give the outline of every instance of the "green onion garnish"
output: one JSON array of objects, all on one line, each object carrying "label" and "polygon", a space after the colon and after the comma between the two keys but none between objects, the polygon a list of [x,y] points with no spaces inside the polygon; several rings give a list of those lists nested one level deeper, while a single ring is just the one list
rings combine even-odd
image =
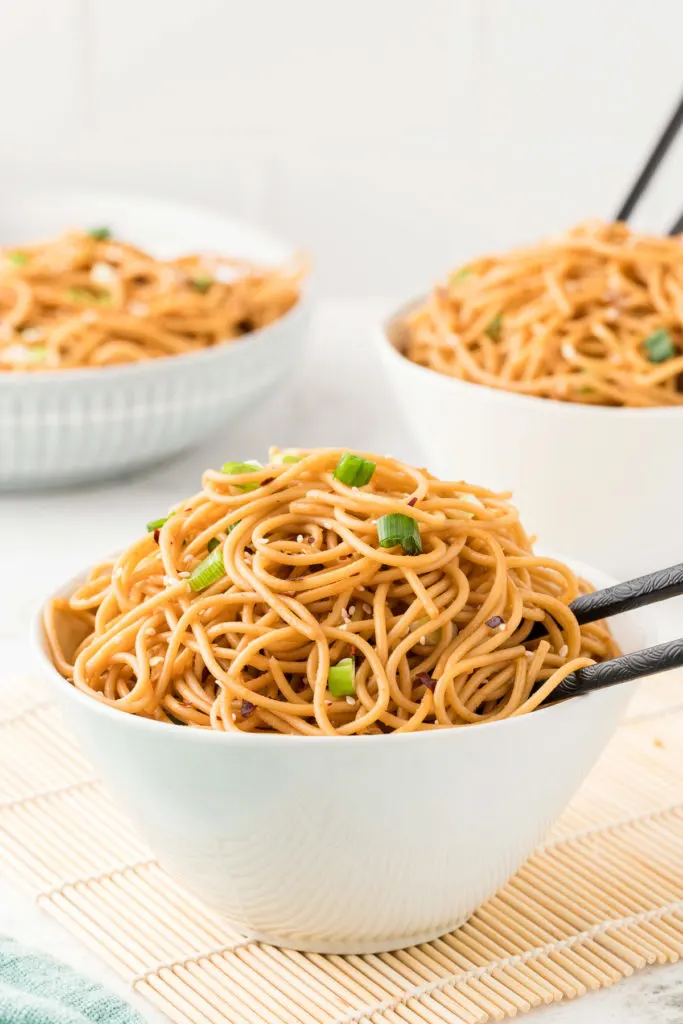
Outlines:
[{"label": "green onion garnish", "polygon": [[331,694],[335,697],[355,696],[355,662],[353,657],[348,657],[340,660],[336,665],[330,667],[328,671],[328,688]]},{"label": "green onion garnish", "polygon": [[[222,472],[231,475],[250,473],[263,468],[260,463],[255,461],[251,462],[226,462],[222,467]],[[259,482],[250,482],[233,485],[244,491],[251,491],[259,487]]]},{"label": "green onion garnish", "polygon": [[499,313],[493,318],[485,329],[485,333],[494,341],[499,339],[502,326],[502,315]]},{"label": "green onion garnish", "polygon": [[648,360],[653,363],[660,363],[665,361],[672,357],[677,353],[671,337],[668,331],[664,329],[659,329],[648,337],[644,342],[646,349]]},{"label": "green onion garnish", "polygon": [[28,354],[29,361],[37,363],[46,361],[47,355],[47,349],[45,345],[37,345],[30,350]]},{"label": "green onion garnish", "polygon": [[106,292],[99,293],[95,293],[85,288],[75,286],[68,289],[66,293],[67,297],[73,301],[90,303],[103,306],[112,304],[112,298],[110,294]]},{"label": "green onion garnish", "polygon": [[338,461],[333,474],[334,478],[349,486],[361,487],[367,484],[372,477],[376,468],[376,464],[361,457],[350,453],[345,453]]},{"label": "green onion garnish", "polygon": [[12,263],[17,266],[21,266],[27,264],[30,258],[28,254],[20,251],[16,251],[7,255],[7,259]]},{"label": "green onion garnish", "polygon": [[100,227],[95,227],[88,230],[87,234],[95,240],[102,241],[110,240],[112,237],[111,229],[105,226]]},{"label": "green onion garnish", "polygon": [[281,460],[283,464],[291,464],[296,463],[302,460],[302,456],[290,455],[284,455]]},{"label": "green onion garnish", "polygon": [[211,554],[216,548],[218,548],[221,542],[218,537],[214,537],[209,540],[207,546],[208,550]]},{"label": "green onion garnish", "polygon": [[225,575],[225,570],[221,548],[217,547],[199,563],[191,573],[188,579],[189,585],[192,591],[197,592],[205,589]]},{"label": "green onion garnish", "polygon": [[409,555],[416,555],[422,553],[423,549],[418,523],[415,519],[400,513],[391,513],[383,516],[377,521],[377,530],[380,546],[384,548],[392,548],[400,545],[405,553]]},{"label": "green onion garnish", "polygon": [[201,293],[206,293],[211,285],[214,283],[214,279],[207,275],[199,275],[191,280],[192,287],[197,291]]},{"label": "green onion garnish", "polygon": [[459,282],[471,275],[472,272],[469,268],[465,267],[451,276],[451,282]]},{"label": "green onion garnish", "polygon": [[163,517],[153,521],[149,521],[146,525],[146,529],[149,533],[153,532],[162,528],[167,521],[174,513],[170,513],[167,517]]}]

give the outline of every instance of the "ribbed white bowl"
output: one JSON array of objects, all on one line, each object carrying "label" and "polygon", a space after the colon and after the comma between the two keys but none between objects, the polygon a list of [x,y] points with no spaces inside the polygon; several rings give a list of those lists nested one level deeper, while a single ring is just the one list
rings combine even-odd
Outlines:
[{"label": "ribbed white bowl", "polygon": [[[309,309],[305,295],[289,313],[271,325],[224,346],[187,355],[164,358],[145,363],[95,369],[0,374],[0,490],[43,487],[91,481],[136,470],[186,449],[260,400],[292,367],[306,337]],[[151,200],[95,195],[62,194],[43,196],[25,195],[13,197],[0,216],[0,244],[8,244],[48,236],[70,227],[108,224],[121,236],[148,248],[158,256],[203,249],[275,264],[288,258],[289,248],[263,234],[207,212]]]},{"label": "ribbed white bowl", "polygon": [[[622,685],[517,718],[464,728],[390,736],[310,737],[224,733],[180,727],[135,717],[111,708],[78,691],[58,674],[49,659],[41,624],[37,623],[37,642],[42,671],[68,725],[156,855],[174,877],[222,914],[240,931],[275,944],[328,953],[369,953],[420,943],[456,927],[516,872],[575,792],[616,727],[633,687]],[[614,636],[627,652],[653,643],[652,616],[647,609],[618,617]],[[575,567],[601,587],[613,581],[583,566]],[[76,580],[59,590],[69,594]]]}]

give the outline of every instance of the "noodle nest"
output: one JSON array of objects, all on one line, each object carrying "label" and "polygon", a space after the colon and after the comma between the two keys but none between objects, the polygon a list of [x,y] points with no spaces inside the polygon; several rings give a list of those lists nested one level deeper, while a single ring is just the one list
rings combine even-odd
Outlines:
[{"label": "noodle nest", "polygon": [[445,285],[436,287],[423,305],[414,311],[406,320],[404,353],[414,362],[462,380],[530,396],[595,405],[646,407],[683,404],[683,253],[681,239],[636,235],[623,223],[588,222],[559,237],[500,255],[480,258],[452,273]]},{"label": "noodle nest", "polygon": [[0,250],[0,371],[35,371],[110,366],[193,352],[227,343],[276,320],[297,304],[304,267],[299,265],[277,268],[258,267],[248,262],[207,255],[188,255],[172,260],[159,260],[128,243],[113,238],[107,228],[83,232],[71,232],[44,244]]},{"label": "noodle nest", "polygon": [[[272,451],[266,467],[232,463],[204,474],[202,491],[181,504],[115,560],[98,565],[69,597],[56,599],[46,608],[45,627],[55,666],[64,677],[89,696],[128,713],[192,727],[315,735],[341,735],[405,732],[497,720],[535,710],[572,671],[615,655],[616,648],[603,622],[579,627],[569,605],[582,586],[566,564],[536,554],[508,498],[465,483],[446,482],[394,459],[361,453],[362,465],[376,466],[367,485],[352,486],[335,476],[345,451],[336,449]],[[384,548],[379,538],[384,526],[397,520],[420,541],[407,555],[408,540]],[[346,676],[344,696],[331,685],[336,670]],[[542,623],[546,635],[529,637],[537,623]]]}]

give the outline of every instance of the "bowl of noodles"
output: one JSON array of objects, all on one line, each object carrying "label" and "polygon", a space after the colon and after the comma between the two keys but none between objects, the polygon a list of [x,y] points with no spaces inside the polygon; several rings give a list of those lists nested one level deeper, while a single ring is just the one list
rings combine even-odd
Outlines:
[{"label": "bowl of noodles", "polygon": [[151,466],[190,446],[253,406],[292,369],[305,339],[308,314],[304,264],[285,245],[254,230],[209,213],[152,200],[87,195],[27,196],[8,202],[0,222],[0,489],[42,487],[87,482]]},{"label": "bowl of noodles", "polygon": [[39,657],[50,691],[93,762],[169,872],[250,937],[301,949],[342,953],[375,952],[426,941],[458,925],[518,869],[581,783],[618,723],[632,688],[624,685],[552,705],[553,690],[574,669],[647,645],[652,635],[648,612],[631,612],[615,620],[613,635],[603,622],[579,627],[568,604],[581,590],[610,580],[588,569],[589,585],[561,560],[535,553],[509,497],[461,482],[449,482],[390,458],[335,449],[271,451],[267,465],[233,462],[204,474],[201,490],[150,522],[128,549],[73,579],[46,603],[36,628]]},{"label": "bowl of noodles", "polygon": [[[407,418],[438,473],[484,479],[493,487],[512,490],[525,512],[530,527],[547,545],[603,566],[617,574],[637,574],[680,559],[683,546],[683,521],[678,513],[683,497],[678,451],[683,443],[683,247],[680,239],[635,235],[626,225],[591,222],[550,240],[499,255],[476,259],[455,271],[427,296],[409,303],[386,321],[378,335],[385,368]],[[634,543],[646,529],[646,542]]]}]

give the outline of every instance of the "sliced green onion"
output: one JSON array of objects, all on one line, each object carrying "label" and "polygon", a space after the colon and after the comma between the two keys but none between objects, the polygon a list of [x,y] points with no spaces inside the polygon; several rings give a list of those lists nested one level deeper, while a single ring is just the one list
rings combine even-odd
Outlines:
[{"label": "sliced green onion", "polygon": [[66,293],[67,297],[73,301],[90,303],[103,306],[112,304],[112,298],[110,294],[105,292],[100,293],[96,293],[84,288],[75,286],[68,289]]},{"label": "sliced green onion", "polygon": [[199,563],[191,573],[188,579],[189,585],[192,591],[197,592],[205,589],[221,578],[225,575],[225,570],[221,548],[217,547]]},{"label": "sliced green onion", "polygon": [[7,255],[7,259],[12,263],[17,266],[21,266],[26,264],[30,261],[30,256],[26,253],[20,251],[16,251]]},{"label": "sliced green onion", "polygon": [[451,280],[454,283],[459,282],[465,279],[473,273],[469,268],[465,267],[452,275]]},{"label": "sliced green onion", "polygon": [[499,339],[502,326],[502,315],[499,313],[493,318],[485,329],[485,333],[494,341]]},{"label": "sliced green onion", "polygon": [[156,520],[148,522],[146,525],[147,532],[153,532],[156,530],[161,529],[171,516],[175,514],[173,511],[168,516],[160,518]]},{"label": "sliced green onion", "polygon": [[[430,639],[431,637],[432,642],[437,643],[441,641],[442,635],[442,631],[441,627],[436,627],[438,628],[429,634],[425,634],[425,639]],[[428,616],[425,616],[417,620],[414,628],[417,629],[429,624],[430,620]]]},{"label": "sliced green onion", "polygon": [[[264,468],[256,461],[251,462],[226,462],[222,467],[222,472],[230,475],[234,475],[248,473],[252,473],[259,469]],[[250,482],[248,483],[242,483],[233,485],[244,491],[251,491],[259,488],[259,482]]]},{"label": "sliced green onion", "polygon": [[359,456],[346,452],[338,461],[333,474],[334,478],[349,486],[361,487],[367,484],[372,477],[376,468],[376,464]]},{"label": "sliced green onion", "polygon": [[47,357],[47,347],[44,345],[37,345],[30,349],[28,356],[30,362],[36,363],[45,361]]},{"label": "sliced green onion", "polygon": [[197,291],[201,293],[206,293],[211,285],[214,283],[214,279],[207,275],[199,275],[191,280],[192,287]]},{"label": "sliced green onion", "polygon": [[221,542],[218,537],[212,537],[209,541],[207,546],[209,553],[213,552],[217,548],[218,548]]},{"label": "sliced green onion", "polygon": [[105,226],[95,227],[88,230],[87,234],[95,240],[102,241],[106,241],[112,239],[112,233],[111,229]]},{"label": "sliced green onion", "polygon": [[661,363],[671,358],[677,353],[671,337],[668,331],[664,329],[659,329],[644,340],[648,360],[653,363]]},{"label": "sliced green onion", "polygon": [[384,548],[391,548],[400,545],[405,553],[409,555],[416,555],[422,553],[423,548],[418,524],[415,519],[400,513],[390,513],[379,518],[377,522],[377,532],[380,546]]},{"label": "sliced green onion", "polygon": [[355,696],[355,660],[351,656],[340,660],[336,665],[330,667],[328,671],[328,688],[331,694],[335,697]]},{"label": "sliced green onion", "polygon": [[302,460],[303,456],[289,455],[282,455],[278,453],[273,456],[272,461],[276,464],[287,464],[296,463]]}]

